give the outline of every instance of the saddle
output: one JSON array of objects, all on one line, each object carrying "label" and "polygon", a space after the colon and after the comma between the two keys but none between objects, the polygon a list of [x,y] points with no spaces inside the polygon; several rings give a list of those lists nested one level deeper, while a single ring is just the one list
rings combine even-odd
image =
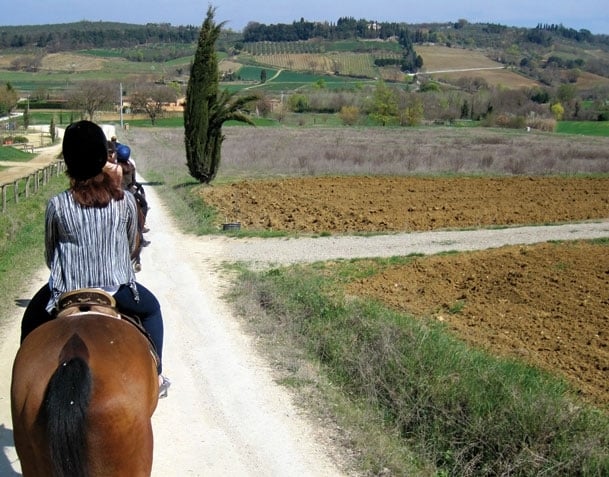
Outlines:
[{"label": "saddle", "polygon": [[130,316],[120,313],[116,306],[116,302],[113,296],[103,290],[91,288],[85,288],[64,293],[58,298],[56,318],[88,316],[90,314],[102,315],[112,318],[124,320],[137,328],[146,338],[149,344],[150,350],[157,367],[160,361],[156,348],[150,336],[143,326],[140,319],[136,316]]},{"label": "saddle", "polygon": [[85,288],[64,293],[60,296],[57,305],[57,317],[63,317],[87,314],[92,312],[120,319],[121,315],[116,308],[116,302],[113,296],[106,292],[100,289]]}]

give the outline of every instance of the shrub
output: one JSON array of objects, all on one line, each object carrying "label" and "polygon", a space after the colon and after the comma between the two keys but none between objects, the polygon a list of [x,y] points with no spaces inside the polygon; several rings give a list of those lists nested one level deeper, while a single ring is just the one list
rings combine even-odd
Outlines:
[{"label": "shrub", "polygon": [[360,115],[360,111],[358,107],[354,106],[343,106],[340,111],[339,115],[342,121],[346,125],[354,125],[358,122]]},{"label": "shrub", "polygon": [[504,114],[500,114],[495,117],[495,124],[500,127],[511,128],[516,129],[520,129],[525,127],[525,118],[521,116],[515,116]]},{"label": "shrub", "polygon": [[555,119],[543,118],[534,118],[526,120],[526,125],[534,129],[547,132],[553,132],[556,130],[557,122]]},{"label": "shrub", "polygon": [[8,144],[6,145],[15,144],[21,144],[28,143],[28,138],[24,136],[7,136],[2,139],[2,144]]},{"label": "shrub", "polygon": [[296,94],[289,97],[288,104],[292,111],[299,113],[305,112],[309,110],[309,103],[308,98],[304,95],[300,94]]}]

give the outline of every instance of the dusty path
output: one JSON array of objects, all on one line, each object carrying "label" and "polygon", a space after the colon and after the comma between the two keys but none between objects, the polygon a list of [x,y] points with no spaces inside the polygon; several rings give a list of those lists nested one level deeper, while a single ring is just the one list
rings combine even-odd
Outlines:
[{"label": "dusty path", "polygon": [[0,166],[4,166],[8,169],[0,170],[0,184],[4,184],[11,183],[17,180],[42,169],[53,162],[57,161],[57,157],[61,150],[60,144],[40,149],[38,155],[33,159],[26,162],[0,161]]},{"label": "dusty path", "polygon": [[[155,442],[154,476],[198,476],[215,475],[238,476],[329,476],[342,475],[332,462],[323,446],[324,440],[293,405],[287,392],[273,381],[270,368],[253,350],[251,340],[245,336],[221,300],[222,283],[213,270],[223,254],[222,244],[202,238],[186,237],[175,228],[152,188],[147,188],[151,209],[149,220],[151,245],[143,252],[143,269],[137,278],[156,293],[163,306],[166,330],[164,370],[173,382],[168,398],[160,401],[153,419]],[[20,475],[12,440],[9,394],[11,364],[17,350],[19,322],[23,309],[16,306],[12,317],[4,328],[0,348],[0,374],[5,377],[0,382],[0,446],[4,451],[0,456],[0,475],[4,477]],[[15,298],[24,300],[30,297],[46,278],[46,272],[42,270],[22,296]]]},{"label": "dusty path", "polygon": [[[56,132],[57,136],[55,144],[36,148],[37,155],[31,160],[25,162],[7,161],[0,161],[0,184],[4,184],[11,183],[18,179],[25,177],[35,172],[43,169],[47,166],[57,161],[61,152],[61,141],[65,129],[57,127]],[[30,141],[28,144],[32,144],[36,141],[40,131],[36,132],[36,127],[32,127],[30,134],[27,135]]]},{"label": "dusty path", "polygon": [[[153,187],[147,187],[152,209],[149,216],[151,246],[143,252],[143,270],[137,278],[157,294],[163,306],[166,326],[165,371],[174,383],[167,399],[161,400],[153,419],[155,435],[155,458],[153,476],[197,476],[212,475],[245,476],[331,476],[344,474],[334,462],[339,461],[322,429],[311,423],[292,402],[289,393],[273,382],[272,368],[256,353],[252,340],[242,332],[237,320],[222,300],[223,282],[217,268],[223,260],[243,260],[265,265],[270,257],[273,262],[323,260],[340,257],[386,256],[494,247],[504,243],[531,243],[538,241],[609,236],[609,223],[605,222],[546,227],[531,227],[463,232],[437,232],[389,235],[373,237],[327,237],[299,239],[232,239],[225,237],[194,237],[181,234],[158,199]],[[16,306],[12,317],[5,326],[0,344],[0,372],[5,378],[0,381],[0,444],[5,452],[0,455],[0,476],[20,476],[12,441],[9,401],[10,369],[17,347],[19,320],[23,310]],[[28,299],[46,278],[46,271],[41,272],[17,300]]]},{"label": "dusty path", "polygon": [[162,304],[166,324],[165,371],[174,383],[167,399],[161,401],[154,417],[155,439],[155,460],[153,476],[172,475],[299,476],[306,475],[329,476],[341,474],[332,464],[320,444],[322,440],[291,403],[289,395],[273,381],[269,366],[253,350],[251,340],[244,335],[221,299],[222,282],[214,272],[219,260],[224,257],[222,244],[205,238],[188,237],[179,233],[149,187],[152,209],[149,220],[151,245],[143,253],[143,269],[138,279],[155,291]]},{"label": "dusty path", "polygon": [[598,221],[539,227],[530,226],[499,229],[487,229],[463,231],[415,232],[370,237],[356,236],[331,236],[293,239],[279,238],[264,239],[252,238],[231,241],[221,237],[213,237],[207,240],[223,247],[223,259],[229,261],[245,261],[263,267],[273,263],[280,264],[299,262],[310,262],[346,258],[384,257],[403,256],[416,253],[429,254],[451,251],[465,251],[480,250],[499,247],[503,245],[523,245],[555,240],[591,239],[609,237],[609,221]]}]

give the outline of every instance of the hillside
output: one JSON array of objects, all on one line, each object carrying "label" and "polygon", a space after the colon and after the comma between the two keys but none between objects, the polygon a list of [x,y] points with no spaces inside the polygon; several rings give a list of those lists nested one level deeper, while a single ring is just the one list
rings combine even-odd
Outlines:
[{"label": "hillside", "polygon": [[[274,114],[280,121],[286,111],[338,114],[345,105],[370,115],[372,105],[370,100],[380,78],[392,86],[401,114],[392,114],[393,125],[413,125],[422,121],[441,122],[460,120],[486,121],[486,125],[520,128],[527,126],[552,131],[555,119],[606,120],[609,116],[606,99],[609,88],[609,37],[552,25],[543,25],[530,29],[467,22],[419,25],[399,23],[380,24],[342,19],[334,25],[305,22],[281,27],[258,25],[243,32],[223,31],[216,44],[222,87],[236,92],[254,89],[262,98],[255,108],[262,116]],[[165,24],[144,25],[80,22],[75,24],[0,28],[0,69],[6,81],[34,108],[48,100],[65,104],[70,95],[85,81],[100,81],[122,85],[128,103],[129,95],[144,88],[169,85],[182,97],[196,46],[197,27],[176,27]],[[292,95],[298,104],[288,104],[279,112],[277,104]],[[0,113],[6,109],[0,99]],[[549,111],[557,103],[560,110]]]},{"label": "hillside", "polygon": [[[378,23],[341,17],[336,23],[296,22],[290,25],[249,24],[243,32],[224,30],[217,44],[218,51],[230,57],[241,56],[247,61],[275,67],[363,77],[376,77],[387,63],[401,64],[403,72],[410,72],[469,68],[470,62],[477,68],[483,63],[508,66],[536,81],[547,82],[549,76],[557,78],[573,74],[589,73],[609,78],[609,35],[594,35],[585,30],[576,31],[561,25],[543,25],[530,29],[483,23],[470,23],[464,20],[454,23],[415,24],[401,23]],[[62,52],[93,51],[97,54],[139,62],[164,63],[177,58],[192,56],[198,35],[198,27],[163,24],[134,25],[111,22],[82,22],[66,24],[0,27],[0,62],[3,69],[34,72],[40,67],[40,60],[49,54]],[[449,50],[473,52],[467,60]],[[411,63],[416,54],[423,58],[422,68]],[[431,45],[444,47],[443,52],[430,52]],[[345,60],[342,53],[350,53],[355,61]],[[29,61],[16,59],[27,56]],[[407,54],[412,57],[405,63]]]}]

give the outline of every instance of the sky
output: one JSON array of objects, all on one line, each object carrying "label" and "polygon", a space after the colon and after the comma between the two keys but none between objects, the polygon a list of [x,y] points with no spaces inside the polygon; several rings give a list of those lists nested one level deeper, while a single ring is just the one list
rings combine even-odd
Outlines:
[{"label": "sky", "polygon": [[170,23],[175,26],[182,25],[200,26],[204,19],[209,5],[216,7],[215,22],[225,22],[225,27],[239,32],[251,21],[267,24],[288,23],[299,20],[336,22],[338,18],[347,17],[388,22],[420,23],[427,22],[454,22],[462,18],[472,23],[487,22],[511,26],[532,28],[539,24],[562,24],[567,28],[586,29],[595,34],[609,34],[609,15],[606,0],[508,0],[470,0],[466,1],[444,0],[419,0],[415,1],[385,0],[348,0],[344,2],[333,0],[310,0],[290,1],[268,0],[216,0],[211,2],[196,0],[103,0],[99,2],[87,0],[19,0],[8,3],[1,10],[0,25],[28,25],[69,23],[83,20],[94,21],[114,21],[137,24],[156,23]]}]

